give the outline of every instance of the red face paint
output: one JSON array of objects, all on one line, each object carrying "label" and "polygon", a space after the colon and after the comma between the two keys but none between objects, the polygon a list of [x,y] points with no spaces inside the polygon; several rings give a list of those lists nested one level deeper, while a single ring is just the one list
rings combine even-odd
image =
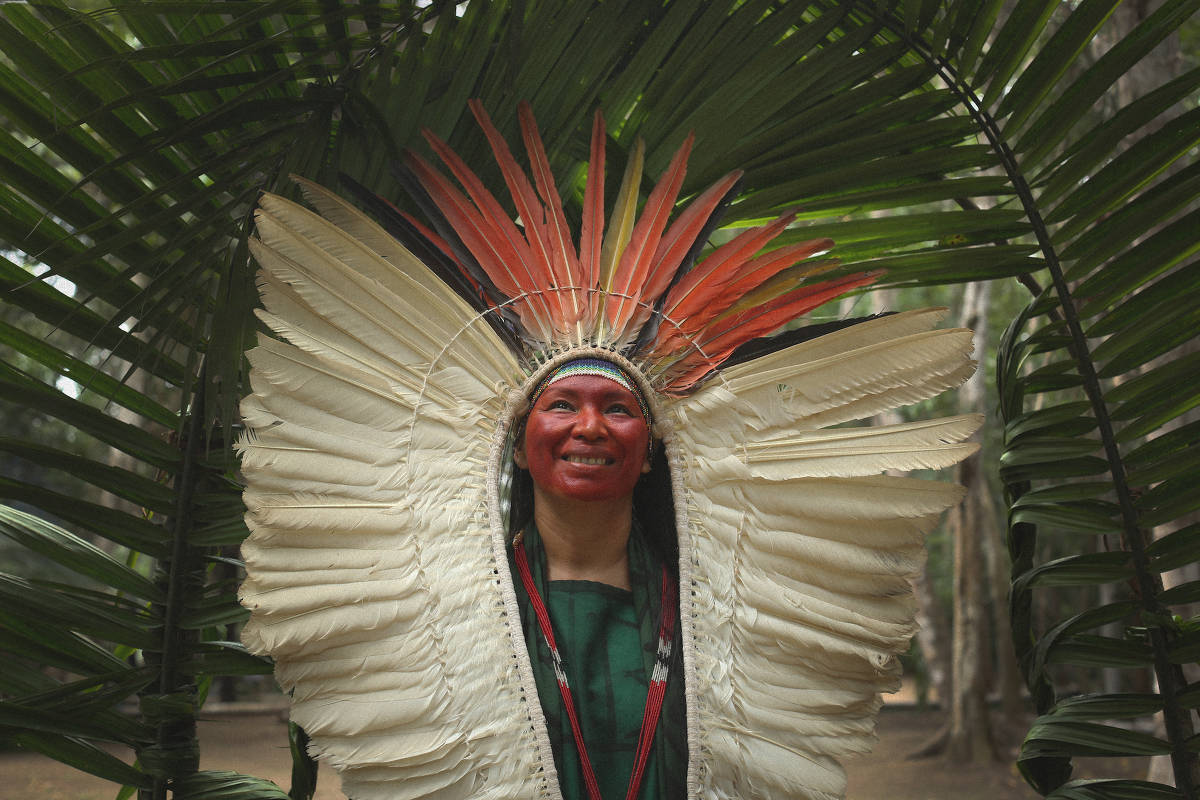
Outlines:
[{"label": "red face paint", "polygon": [[647,462],[649,431],[636,399],[632,393],[612,380],[598,376],[580,375],[556,381],[538,397],[526,423],[522,449],[516,453],[517,465],[528,469],[534,482],[542,492],[577,500],[607,500],[625,497],[631,493]]}]

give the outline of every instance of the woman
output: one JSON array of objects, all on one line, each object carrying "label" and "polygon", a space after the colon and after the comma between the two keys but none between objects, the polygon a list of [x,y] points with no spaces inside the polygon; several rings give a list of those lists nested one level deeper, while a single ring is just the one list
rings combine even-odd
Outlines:
[{"label": "woman", "polygon": [[[444,142],[427,137],[463,190],[414,154],[408,165],[434,232],[418,242],[407,220],[394,226],[410,249],[331,191],[300,181],[319,214],[266,194],[256,216],[264,324],[277,333],[249,353],[253,394],[243,402],[247,577],[240,596],[252,613],[242,638],[254,652],[270,654],[313,751],[336,769],[353,800],[413,798],[706,797],[837,799],[845,792],[839,758],[868,749],[880,693],[898,685],[898,660],[913,630],[910,578],[921,566],[923,535],[960,495],[956,487],[883,475],[884,470],[945,467],[970,453],[968,418],[879,427],[845,425],[956,385],[972,372],[970,332],[933,330],[939,310],[907,312],[854,324],[804,342],[805,335],[764,336],[840,292],[871,282],[872,274],[813,279],[828,265],[802,262],[832,246],[823,240],[758,252],[791,223],[791,216],[743,232],[696,259],[739,175],[730,173],[669,220],[682,187],[689,139],[637,213],[641,157],[631,157],[605,231],[603,201],[605,124],[596,115],[578,238],[568,226],[530,110],[518,110],[534,178],[527,177],[480,106],[472,105],[513,195],[514,219]],[[515,459],[510,503],[502,487]]]},{"label": "woman", "polygon": [[[524,631],[564,797],[684,797],[686,756],[681,646],[676,631],[677,605],[673,522],[658,509],[670,506],[670,493],[652,498],[649,479],[654,453],[649,406],[631,377],[612,362],[586,357],[559,366],[533,391],[530,408],[514,435],[513,460],[519,471],[514,480],[510,569],[516,581]],[[643,513],[635,515],[635,487],[643,481]],[[644,528],[647,516],[655,522],[651,533]]]}]

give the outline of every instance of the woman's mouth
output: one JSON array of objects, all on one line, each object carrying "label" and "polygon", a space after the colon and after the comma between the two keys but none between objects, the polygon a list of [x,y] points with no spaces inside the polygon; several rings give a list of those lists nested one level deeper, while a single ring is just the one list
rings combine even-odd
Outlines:
[{"label": "woman's mouth", "polygon": [[601,457],[592,457],[577,455],[565,455],[562,459],[570,463],[589,465],[608,465],[613,463],[613,459]]}]

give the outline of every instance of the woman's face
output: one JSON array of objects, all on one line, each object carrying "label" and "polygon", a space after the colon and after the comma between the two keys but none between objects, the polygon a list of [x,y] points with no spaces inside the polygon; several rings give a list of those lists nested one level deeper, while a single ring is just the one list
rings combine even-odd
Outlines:
[{"label": "woman's face", "polygon": [[650,434],[637,400],[630,391],[610,379],[589,375],[578,375],[557,381],[544,390],[529,414],[523,438],[513,454],[518,466],[528,469],[534,482],[541,491],[560,497],[589,501],[618,499],[630,495],[641,474],[649,470],[648,447]]}]

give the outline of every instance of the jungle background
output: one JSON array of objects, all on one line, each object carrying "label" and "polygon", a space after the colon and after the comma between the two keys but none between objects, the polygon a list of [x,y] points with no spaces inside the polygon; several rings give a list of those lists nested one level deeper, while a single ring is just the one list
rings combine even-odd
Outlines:
[{"label": "jungle background", "polygon": [[[465,101],[478,96],[512,138],[517,100],[533,103],[568,203],[577,203],[591,111],[604,107],[616,161],[644,136],[649,181],[689,130],[698,137],[684,192],[705,186],[733,165],[747,169],[743,198],[724,220],[730,229],[801,207],[792,241],[830,235],[844,271],[886,268],[878,287],[816,312],[811,321],[932,305],[949,306],[949,322],[975,328],[980,371],[964,390],[900,413],[985,412],[981,455],[956,471],[969,497],[928,539],[929,563],[916,581],[922,628],[908,660],[907,702],[936,710],[912,718],[883,713],[883,736],[897,731],[895,760],[920,750],[913,785],[937,771],[965,776],[982,763],[981,783],[1017,796],[1182,798],[1196,782],[1200,575],[1197,296],[1200,3],[1139,1],[803,2],[167,2],[10,3],[0,6],[0,96],[4,181],[0,293],[0,713],[0,761],[34,752],[110,782],[107,796],[299,797],[335,788],[301,754],[302,742],[268,714],[254,730],[271,733],[284,770],[213,760],[223,738],[195,720],[217,704],[274,702],[266,665],[237,646],[237,544],[245,534],[233,451],[246,348],[257,333],[249,213],[260,190],[288,193],[291,172],[334,186],[343,172],[397,203],[407,202],[388,167],[430,127],[497,185]],[[851,764],[851,797],[885,796],[859,783]],[[879,771],[877,788],[899,780],[894,764]]]}]

